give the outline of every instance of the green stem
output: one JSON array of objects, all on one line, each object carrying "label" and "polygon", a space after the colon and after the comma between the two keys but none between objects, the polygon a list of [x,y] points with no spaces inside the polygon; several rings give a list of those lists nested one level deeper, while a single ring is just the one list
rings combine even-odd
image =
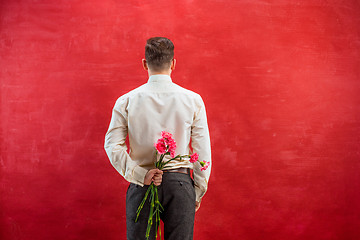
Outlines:
[{"label": "green stem", "polygon": [[[155,191],[153,190],[151,191],[150,202],[150,210],[148,222],[146,233],[146,239],[148,239],[150,234],[151,227],[153,222],[154,203],[154,195]],[[154,186],[155,188],[157,187],[155,186]]]},{"label": "green stem", "polygon": [[157,239],[159,226],[160,226],[159,215],[160,214],[159,209],[159,204],[161,205],[158,199],[158,195],[157,186],[155,189],[155,198],[156,204],[155,211],[156,209],[155,219],[156,225],[155,229],[156,233],[155,239]]},{"label": "green stem", "polygon": [[152,189],[154,185],[152,184],[154,183],[152,183],[147,190],[144,197],[137,210],[137,218],[136,216],[135,222],[137,222],[139,216],[142,209],[147,198],[149,193]]},{"label": "green stem", "polygon": [[162,163],[160,167],[161,167],[160,170],[164,168],[166,164],[168,164],[170,161],[180,158],[181,161],[182,156],[178,155],[176,156],[175,157],[170,159],[170,160],[167,161]]},{"label": "green stem", "polygon": [[161,154],[159,161],[157,163],[157,167],[158,169],[160,165],[161,166],[163,158],[164,158],[165,154]]}]

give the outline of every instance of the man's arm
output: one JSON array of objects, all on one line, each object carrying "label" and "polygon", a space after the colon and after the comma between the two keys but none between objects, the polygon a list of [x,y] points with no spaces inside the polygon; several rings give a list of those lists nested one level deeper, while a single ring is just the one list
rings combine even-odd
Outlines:
[{"label": "man's arm", "polygon": [[120,97],[116,102],[112,112],[112,116],[108,130],[105,136],[105,142],[104,147],[107,154],[109,158],[111,163],[118,172],[128,181],[143,186],[144,182],[145,176],[149,171],[137,165],[135,161],[132,160],[127,152],[127,147],[125,141],[128,133],[127,122],[127,112],[126,108],[128,101],[128,99],[124,97]]},{"label": "man's arm", "polygon": [[195,186],[196,198],[197,204],[196,208],[199,209],[201,200],[207,190],[209,178],[211,172],[211,148],[209,132],[205,107],[204,103],[200,96],[197,102],[197,110],[194,116],[194,120],[191,129],[191,144],[194,152],[198,152],[200,161],[205,160],[210,162],[210,165],[207,170],[201,172],[201,166],[199,162],[195,163],[193,171]]}]

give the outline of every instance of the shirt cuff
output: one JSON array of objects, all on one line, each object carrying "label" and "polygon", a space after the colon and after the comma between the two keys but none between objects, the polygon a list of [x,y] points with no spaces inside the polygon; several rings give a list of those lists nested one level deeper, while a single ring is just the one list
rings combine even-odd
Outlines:
[{"label": "shirt cuff", "polygon": [[200,202],[203,196],[205,195],[206,189],[205,191],[203,190],[202,190],[196,186],[195,187],[196,201],[199,202]]},{"label": "shirt cuff", "polygon": [[139,166],[136,166],[133,170],[133,180],[135,181],[131,181],[141,186],[144,186],[144,180],[146,173],[147,175],[148,170],[143,168]]}]

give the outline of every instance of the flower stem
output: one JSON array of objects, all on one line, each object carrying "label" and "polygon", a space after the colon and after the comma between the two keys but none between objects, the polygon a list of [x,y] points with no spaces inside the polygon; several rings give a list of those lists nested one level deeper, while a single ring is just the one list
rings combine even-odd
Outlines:
[{"label": "flower stem", "polygon": [[154,186],[154,184],[152,183],[147,190],[144,197],[137,210],[137,216],[135,220],[136,223],[137,221],[141,211],[148,196],[148,195]]}]

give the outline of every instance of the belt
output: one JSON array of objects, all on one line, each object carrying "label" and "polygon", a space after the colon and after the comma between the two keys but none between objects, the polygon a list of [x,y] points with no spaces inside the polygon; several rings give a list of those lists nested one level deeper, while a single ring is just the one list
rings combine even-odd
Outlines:
[{"label": "belt", "polygon": [[180,167],[182,168],[167,169],[161,171],[166,172],[175,172],[179,173],[190,174],[190,169],[188,168]]}]

